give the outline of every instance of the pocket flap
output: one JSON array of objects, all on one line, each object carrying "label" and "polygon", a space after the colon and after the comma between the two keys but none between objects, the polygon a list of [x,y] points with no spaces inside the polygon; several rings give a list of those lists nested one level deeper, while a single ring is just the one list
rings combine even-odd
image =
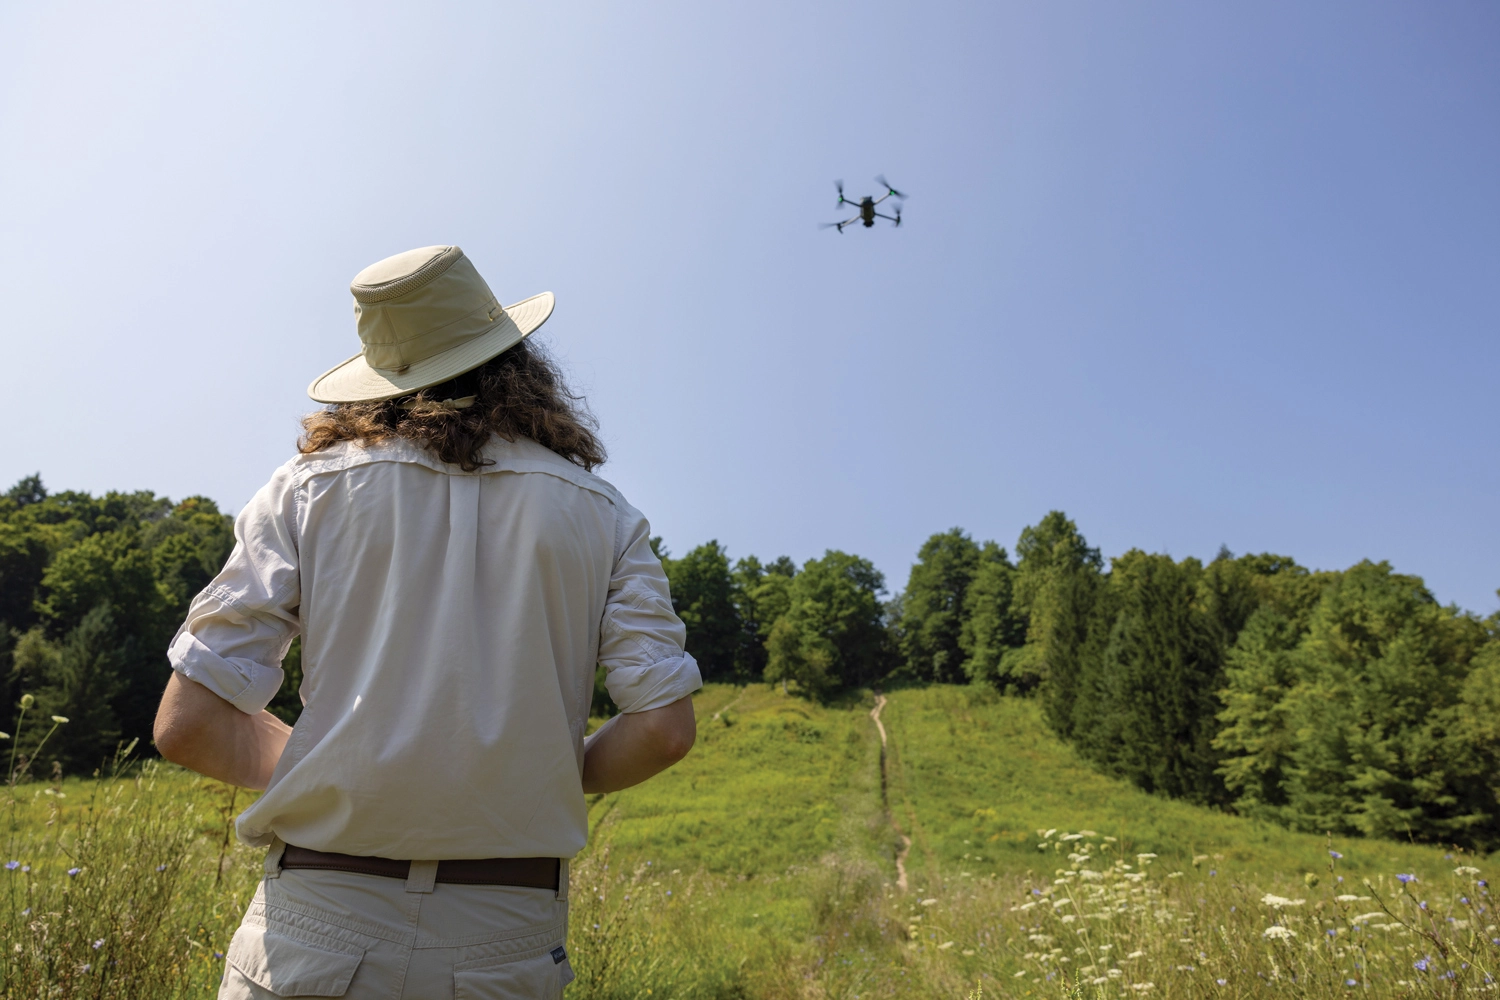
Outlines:
[{"label": "pocket flap", "polygon": [[343,997],[364,954],[362,950],[331,941],[315,944],[262,927],[247,924],[240,927],[233,938],[227,956],[228,962],[250,981],[280,997]]}]

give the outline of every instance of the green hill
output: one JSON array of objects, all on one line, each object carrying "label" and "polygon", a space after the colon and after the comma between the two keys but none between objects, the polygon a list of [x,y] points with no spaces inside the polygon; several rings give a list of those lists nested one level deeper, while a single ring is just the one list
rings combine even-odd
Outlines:
[{"label": "green hill", "polygon": [[[1035,701],[1000,697],[978,687],[935,686],[891,693],[881,716],[888,733],[887,772],[889,808],[898,828],[913,838],[909,867],[934,879],[959,874],[1011,876],[1056,866],[1039,860],[1038,833],[1053,828],[1118,837],[1125,850],[1158,853],[1162,865],[1190,866],[1194,857],[1206,855],[1205,870],[1291,877],[1329,870],[1329,841],[1153,795],[1095,772],[1044,727]],[[875,699],[869,694],[834,708],[819,707],[766,686],[708,685],[695,700],[701,736],[686,761],[643,786],[599,798],[591,804],[592,843],[671,867],[692,867],[734,876],[775,874],[793,865],[813,863],[830,851],[857,852],[893,875],[898,832],[883,817],[879,734],[869,715]],[[1440,870],[1449,865],[1441,848],[1382,841],[1338,839],[1331,846],[1343,855],[1338,868],[1352,875]]]}]

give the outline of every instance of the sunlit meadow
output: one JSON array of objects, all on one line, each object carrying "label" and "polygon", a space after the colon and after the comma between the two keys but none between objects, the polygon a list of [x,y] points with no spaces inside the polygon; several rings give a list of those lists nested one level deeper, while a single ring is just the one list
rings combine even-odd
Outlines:
[{"label": "sunlit meadow", "polygon": [[[1042,729],[1032,705],[955,687],[893,692],[881,714],[890,739],[883,753],[867,695],[828,709],[809,705],[772,688],[711,686],[698,696],[699,744],[687,761],[643,787],[591,799],[591,846],[572,868],[570,948],[578,978],[568,993],[580,998],[840,998],[1009,996],[1089,1000],[1142,997],[1494,996],[1500,968],[1500,936],[1490,891],[1491,862],[1435,847],[1364,841],[1330,842],[1147,796],[1089,771]],[[260,853],[234,843],[229,823],[246,796],[167,765],[121,761],[90,781],[25,775],[6,792],[0,968],[6,997],[198,997],[212,995],[222,970],[222,954],[256,883]]]}]

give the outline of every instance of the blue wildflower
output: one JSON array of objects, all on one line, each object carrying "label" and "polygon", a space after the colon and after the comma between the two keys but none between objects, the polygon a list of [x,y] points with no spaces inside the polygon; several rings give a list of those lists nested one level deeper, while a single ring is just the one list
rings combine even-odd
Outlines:
[{"label": "blue wildflower", "polygon": [[1210,870],[1208,874],[1211,878],[1212,877],[1216,876],[1216,870]]},{"label": "blue wildflower", "polygon": [[1331,858],[1338,860],[1343,859],[1344,856],[1339,852],[1335,850],[1330,849],[1328,852]]},{"label": "blue wildflower", "polygon": [[1344,985],[1352,987],[1358,985],[1358,980],[1351,978],[1347,978]]},{"label": "blue wildflower", "polygon": [[213,954],[215,959],[222,959],[224,956],[224,952],[214,951]]},{"label": "blue wildflower", "polygon": [[7,870],[13,871],[20,867],[20,862],[16,860],[11,860],[4,865]]},{"label": "blue wildflower", "polygon": [[1425,972],[1428,971],[1430,960],[1430,956],[1427,956],[1413,963],[1413,967],[1419,971]]},{"label": "blue wildflower", "polygon": [[1419,909],[1426,911],[1428,908],[1426,901],[1420,901],[1419,904]]},{"label": "blue wildflower", "polygon": [[1337,933],[1336,929],[1331,928],[1326,930],[1326,935],[1330,937],[1335,937]]},{"label": "blue wildflower", "polygon": [[79,867],[75,867],[67,870],[66,874],[70,877],[76,877],[83,870]]},{"label": "blue wildflower", "polygon": [[164,872],[168,866],[166,864],[159,864],[156,869],[157,872]]},{"label": "blue wildflower", "polygon": [[101,938],[95,940],[92,945],[93,950],[98,950],[104,946],[105,942],[105,938]]},{"label": "blue wildflower", "polygon": [[1217,985],[1223,986],[1227,985],[1227,979],[1219,978],[1215,980]]},{"label": "blue wildflower", "polygon": [[1404,885],[1417,880],[1417,877],[1413,874],[1399,874],[1395,877]]}]

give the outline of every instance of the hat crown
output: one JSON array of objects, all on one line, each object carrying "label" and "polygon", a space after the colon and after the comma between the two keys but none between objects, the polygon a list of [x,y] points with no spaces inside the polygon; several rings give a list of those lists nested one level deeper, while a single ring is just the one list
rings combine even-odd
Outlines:
[{"label": "hat crown", "polygon": [[458,246],[433,246],[409,251],[389,257],[362,270],[350,285],[365,362],[377,369],[395,372],[459,346],[491,330],[505,315],[502,307],[472,263]]},{"label": "hat crown", "polygon": [[397,297],[422,286],[440,276],[456,261],[464,256],[460,247],[439,245],[407,251],[384,259],[363,269],[351,282],[350,289],[356,300],[365,303],[374,303]]}]

